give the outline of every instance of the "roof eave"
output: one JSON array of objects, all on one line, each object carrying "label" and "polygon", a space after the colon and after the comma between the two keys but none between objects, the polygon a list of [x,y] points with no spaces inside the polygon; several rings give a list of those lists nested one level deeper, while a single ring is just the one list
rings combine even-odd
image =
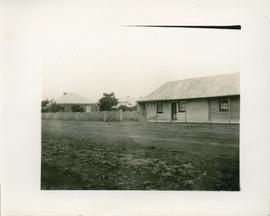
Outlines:
[{"label": "roof eave", "polygon": [[221,97],[232,96],[240,96],[240,94],[225,94],[227,95],[222,95],[210,96],[194,97],[183,98],[179,98],[163,99],[157,99],[141,100],[135,101],[138,103],[148,102],[161,101],[166,101],[181,100],[196,99],[211,98]]}]

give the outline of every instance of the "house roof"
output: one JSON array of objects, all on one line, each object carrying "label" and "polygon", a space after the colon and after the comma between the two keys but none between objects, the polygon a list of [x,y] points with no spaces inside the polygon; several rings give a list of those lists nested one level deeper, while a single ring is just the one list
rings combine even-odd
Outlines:
[{"label": "house roof", "polygon": [[153,92],[147,96],[137,101],[139,102],[148,101],[166,100],[179,99],[201,98],[222,96],[236,95],[240,95],[240,73],[232,73],[230,74],[226,74],[211,76],[195,78],[176,81],[168,82],[163,85]]},{"label": "house roof", "polygon": [[118,99],[118,104],[117,106],[124,105],[131,106],[129,107],[134,106],[136,105],[136,98],[134,98],[130,96],[125,96],[127,97],[122,97]]},{"label": "house roof", "polygon": [[81,96],[74,93],[67,93],[65,92],[62,97],[56,98],[55,101],[57,104],[93,104],[96,103],[91,100],[87,98]]}]

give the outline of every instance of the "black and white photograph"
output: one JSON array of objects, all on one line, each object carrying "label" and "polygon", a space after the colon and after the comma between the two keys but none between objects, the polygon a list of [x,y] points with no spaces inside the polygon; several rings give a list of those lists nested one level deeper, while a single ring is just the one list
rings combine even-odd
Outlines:
[{"label": "black and white photograph", "polygon": [[0,215],[7,216],[123,216],[156,216],[160,215],[177,216],[185,215],[192,216],[267,216],[270,212],[270,132],[270,74],[270,39],[270,2],[266,0],[234,1],[190,0],[150,0],[144,1],[124,0],[0,0]]},{"label": "black and white photograph", "polygon": [[[235,191],[239,190],[239,137],[240,107],[239,74],[225,74],[167,82],[145,97],[133,102],[130,96],[118,99],[114,93],[103,93],[102,97],[96,102],[73,93],[64,92],[60,98],[43,100],[42,127],[42,172],[41,185],[42,189],[73,189],[96,190],[230,190]],[[117,76],[117,82],[121,82]]]},{"label": "black and white photograph", "polygon": [[[42,81],[43,99],[41,103],[42,131],[41,190],[184,190],[217,191],[240,191],[239,172],[239,141],[240,111],[240,97],[239,36],[242,26],[225,26],[221,28],[193,28],[162,26],[139,26],[115,24],[110,26],[96,26],[90,14],[87,22],[94,27],[68,33],[60,31],[48,37],[45,43],[43,80]],[[66,18],[71,17],[67,13]]]}]

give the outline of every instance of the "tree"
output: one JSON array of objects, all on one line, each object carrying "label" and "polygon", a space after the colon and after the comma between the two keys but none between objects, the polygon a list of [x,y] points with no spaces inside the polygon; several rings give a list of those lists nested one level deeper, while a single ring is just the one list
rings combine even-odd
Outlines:
[{"label": "tree", "polygon": [[99,100],[100,110],[103,111],[109,111],[114,110],[118,103],[118,99],[115,96],[113,92],[111,93],[103,93],[103,97]]},{"label": "tree", "polygon": [[41,112],[62,112],[64,111],[64,107],[58,104],[56,104],[56,103],[53,99],[49,100],[50,99],[44,99],[46,100],[42,100],[41,105]]},{"label": "tree", "polygon": [[53,101],[52,101],[49,106],[49,112],[63,112],[64,111],[64,107],[58,104],[57,104]]},{"label": "tree", "polygon": [[43,99],[41,105],[42,107],[46,107],[50,102],[50,100],[48,98],[44,100]]},{"label": "tree", "polygon": [[49,99],[44,99],[46,100],[42,100],[41,105],[41,111],[42,113],[47,112],[49,111],[49,107],[50,101]]}]

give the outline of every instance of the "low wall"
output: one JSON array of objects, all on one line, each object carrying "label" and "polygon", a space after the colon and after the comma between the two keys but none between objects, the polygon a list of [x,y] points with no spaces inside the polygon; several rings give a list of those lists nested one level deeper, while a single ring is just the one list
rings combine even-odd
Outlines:
[{"label": "low wall", "polygon": [[139,121],[144,118],[143,117],[139,112],[135,111],[126,112],[118,111],[102,111],[98,112],[88,112],[80,113],[68,112],[48,113],[42,113],[42,119],[59,120],[75,120],[96,121]]}]

